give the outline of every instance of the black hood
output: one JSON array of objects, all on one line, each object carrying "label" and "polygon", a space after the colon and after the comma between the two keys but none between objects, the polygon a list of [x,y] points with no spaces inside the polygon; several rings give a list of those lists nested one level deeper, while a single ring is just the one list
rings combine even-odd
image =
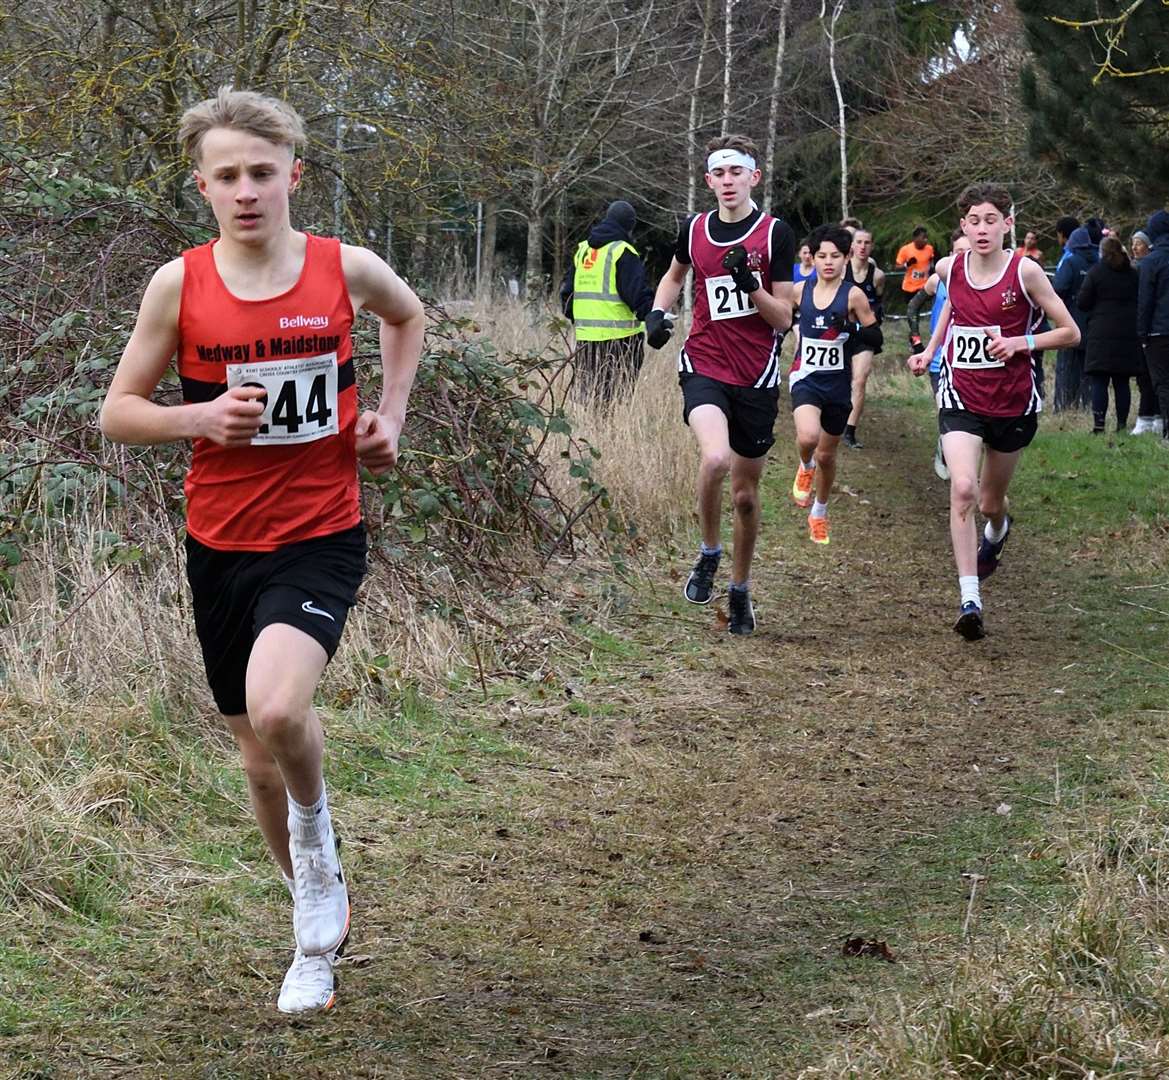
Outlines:
[{"label": "black hood", "polygon": [[588,243],[590,247],[597,248],[609,243],[620,241],[630,242],[630,235],[616,223],[609,219],[605,219],[593,226],[588,235]]},{"label": "black hood", "polygon": [[1152,244],[1163,246],[1169,236],[1169,211],[1162,209],[1151,214],[1145,230]]}]

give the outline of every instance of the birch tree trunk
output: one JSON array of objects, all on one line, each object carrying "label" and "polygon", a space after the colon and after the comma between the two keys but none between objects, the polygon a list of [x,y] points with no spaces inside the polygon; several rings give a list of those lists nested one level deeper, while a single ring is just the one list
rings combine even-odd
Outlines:
[{"label": "birch tree trunk", "polygon": [[494,279],[498,212],[498,202],[494,199],[484,201],[484,225],[481,260],[479,301],[489,304],[496,291]]},{"label": "birch tree trunk", "polygon": [[781,0],[775,60],[771,93],[766,151],[763,165],[764,169],[763,185],[764,205],[770,211],[773,204],[775,191],[774,170],[779,110],[779,99],[782,80],[786,44],[787,22],[792,0]]},{"label": "birch tree trunk", "polygon": [[[841,218],[849,217],[848,198],[848,161],[847,156],[845,110],[841,86],[836,67],[836,32],[837,22],[844,8],[845,0],[834,0],[831,19],[824,27],[829,46],[829,65],[831,78],[836,96],[838,112],[838,128],[840,167]],[[820,18],[823,25],[825,19],[827,0],[821,0]]]},{"label": "birch tree trunk", "polygon": [[724,58],[722,119],[720,129],[720,134],[726,136],[729,132],[731,110],[731,72],[733,56],[732,43],[733,19],[733,9],[735,0],[725,0],[724,19]]},{"label": "birch tree trunk", "polygon": [[[703,16],[703,30],[690,95],[688,133],[688,173],[686,211],[689,216],[696,211],[697,177],[699,163],[698,131],[699,127],[699,97],[702,84],[702,75],[708,53],[711,46],[714,0],[706,0]],[[684,286],[683,301],[684,320],[688,322],[692,311],[692,276],[688,275]]]}]

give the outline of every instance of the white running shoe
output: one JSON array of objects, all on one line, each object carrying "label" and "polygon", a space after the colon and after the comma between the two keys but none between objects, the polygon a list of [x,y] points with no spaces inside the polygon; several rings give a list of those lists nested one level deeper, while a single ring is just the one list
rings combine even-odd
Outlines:
[{"label": "white running shoe", "polygon": [[291,965],[284,978],[277,1004],[278,1009],[283,1013],[292,1014],[331,1009],[335,1003],[336,997],[334,970],[337,954],[333,952],[318,956],[308,956],[298,947]]},{"label": "white running shoe", "polygon": [[298,839],[290,821],[289,851],[293,865],[294,911],[294,929],[299,949],[308,957],[319,957],[333,952],[339,948],[347,936],[350,922],[350,906],[347,890],[338,857],[337,846],[331,826],[317,840]]},{"label": "white running shoe", "polygon": [[1135,435],[1152,433],[1157,431],[1158,427],[1158,417],[1154,416],[1145,417],[1143,416],[1138,416],[1130,434]]},{"label": "white running shoe", "polygon": [[934,471],[938,478],[944,481],[949,480],[950,474],[943,455],[940,438],[936,446],[933,464]]}]

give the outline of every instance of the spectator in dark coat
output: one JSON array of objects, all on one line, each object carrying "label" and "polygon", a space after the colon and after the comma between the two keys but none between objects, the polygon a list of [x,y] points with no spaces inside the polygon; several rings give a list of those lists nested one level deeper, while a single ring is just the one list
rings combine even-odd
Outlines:
[{"label": "spectator in dark coat", "polygon": [[1151,241],[1151,252],[1142,260],[1139,269],[1139,284],[1137,326],[1138,334],[1145,343],[1145,353],[1150,375],[1156,392],[1162,425],[1162,438],[1169,444],[1169,211],[1159,210],[1149,218],[1146,231]]},{"label": "spectator in dark coat", "polygon": [[1081,332],[1081,344],[1073,349],[1060,349],[1057,356],[1053,410],[1058,411],[1085,407],[1087,383],[1083,380],[1085,325],[1084,314],[1075,303],[1089,268],[1098,261],[1098,252],[1086,228],[1080,225],[1071,232],[1063,255],[1059,261],[1053,281],[1054,290],[1064,302]]},{"label": "spectator in dark coat", "polygon": [[[1161,424],[1156,396],[1146,363],[1137,377],[1139,395],[1138,412],[1131,434],[1161,434]],[[1137,230],[1132,233],[1130,248],[1131,261],[1134,269],[1138,269],[1141,262],[1150,250],[1150,241],[1148,235],[1142,230]]]},{"label": "spectator in dark coat", "polygon": [[654,290],[648,281],[645,264],[630,240],[637,221],[635,208],[624,199],[609,204],[605,217],[590,229],[587,239],[579,245],[560,287],[561,310],[575,322],[586,318],[576,300],[597,300],[596,296],[575,298],[577,273],[587,273],[585,259],[590,257],[600,268],[607,265],[606,255],[616,255],[610,279],[598,282],[615,303],[607,306],[622,309],[619,318],[611,311],[604,315],[606,319],[616,317],[628,323],[628,327],[612,332],[576,326],[576,366],[579,380],[578,391],[582,397],[608,402],[619,389],[630,392],[642,366],[644,357],[644,336],[640,325],[653,307]]},{"label": "spectator in dark coat", "polygon": [[1144,368],[1144,357],[1136,331],[1137,300],[1139,279],[1120,240],[1110,236],[1100,242],[1101,259],[1087,274],[1077,296],[1077,304],[1084,314],[1086,323],[1085,373],[1090,388],[1093,418],[1093,433],[1102,433],[1105,429],[1109,383],[1113,389],[1118,433],[1124,432],[1131,403],[1130,380]]}]

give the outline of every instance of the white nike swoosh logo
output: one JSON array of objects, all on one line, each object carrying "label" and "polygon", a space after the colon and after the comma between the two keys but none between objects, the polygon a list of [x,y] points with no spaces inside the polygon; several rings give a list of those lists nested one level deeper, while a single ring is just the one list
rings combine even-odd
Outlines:
[{"label": "white nike swoosh logo", "polygon": [[328,612],[317,607],[315,607],[311,601],[306,601],[302,603],[302,610],[308,613],[324,616],[332,621],[336,621],[334,617]]}]

